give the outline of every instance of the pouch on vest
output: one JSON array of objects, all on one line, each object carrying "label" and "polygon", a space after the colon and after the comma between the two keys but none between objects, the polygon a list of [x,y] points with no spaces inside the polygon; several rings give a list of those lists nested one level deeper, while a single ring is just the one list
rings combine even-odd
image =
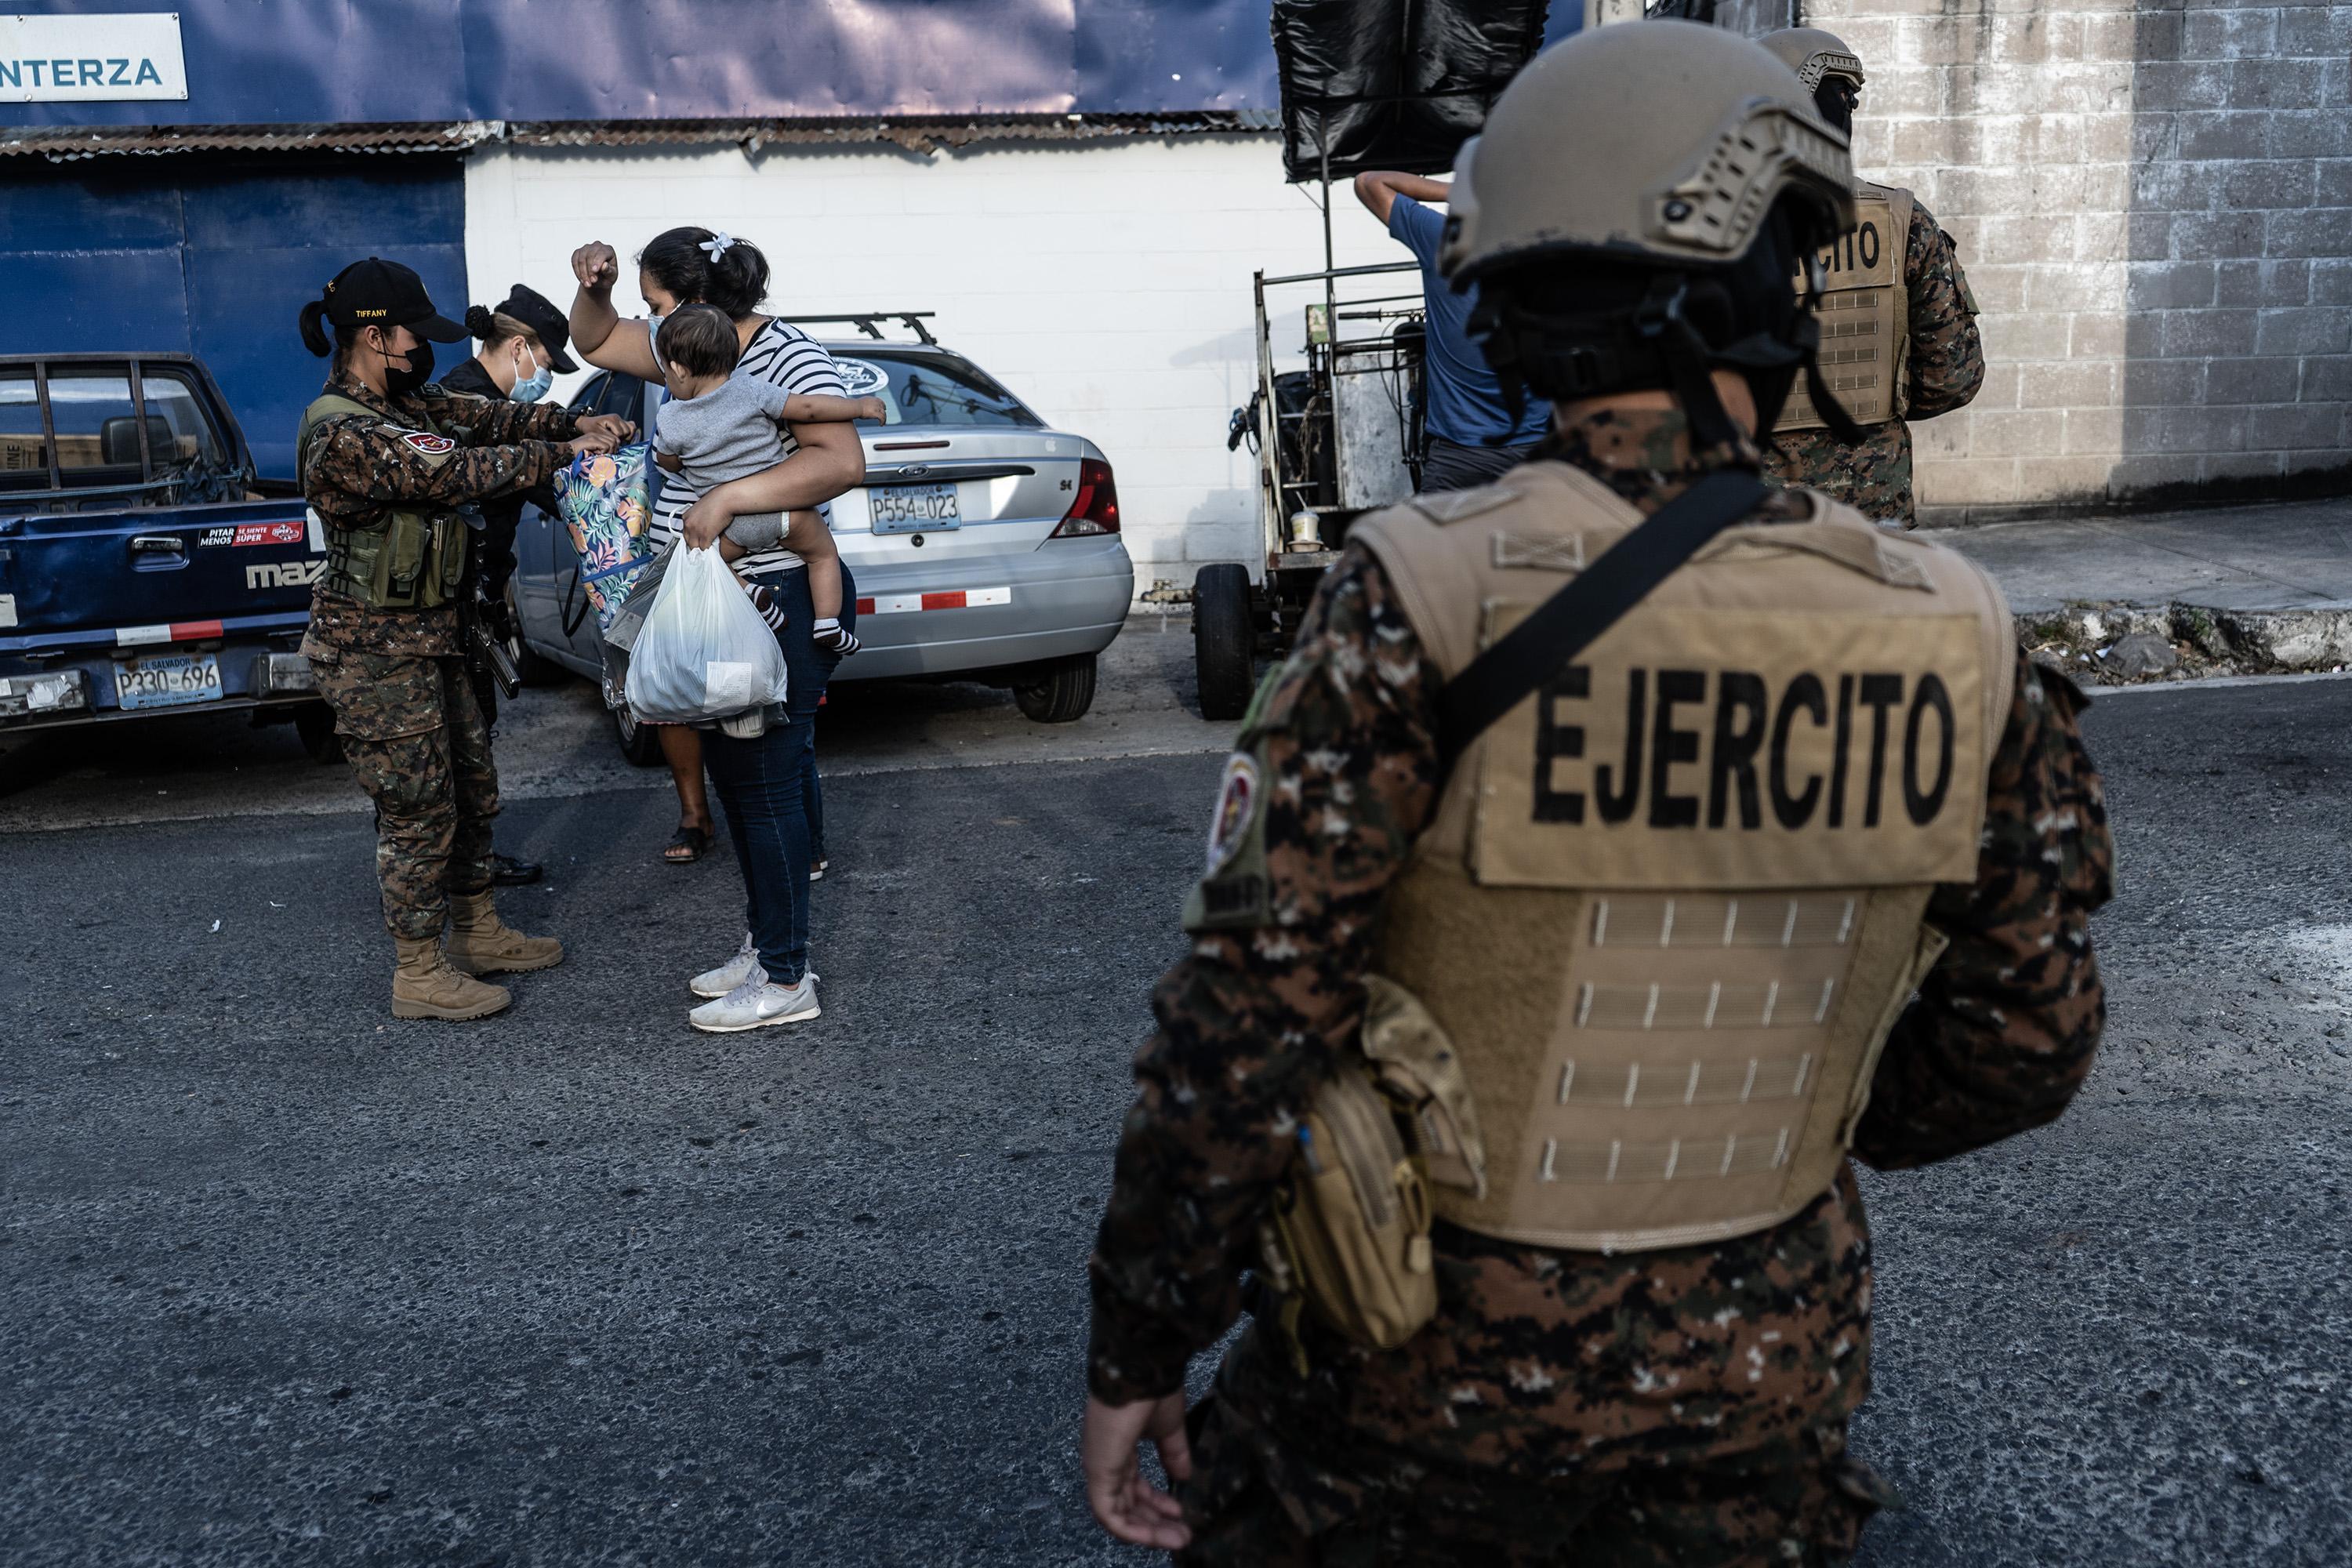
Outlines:
[{"label": "pouch on vest", "polygon": [[1285,1300],[1280,1321],[1297,1353],[1296,1320],[1302,1304],[1348,1341],[1381,1350],[1402,1345],[1434,1316],[1436,1297],[1430,1237],[1431,1206],[1425,1180],[1397,1124],[1398,1109],[1358,1062],[1346,1061],[1331,1075],[1298,1123],[1296,1154],[1276,1194],[1269,1221],[1260,1233],[1267,1281]]},{"label": "pouch on vest", "polygon": [[[461,517],[402,510],[387,513],[383,523],[370,529],[333,525],[327,530],[328,559],[320,579],[320,586],[376,609],[430,609],[456,602],[465,572],[467,531]],[[324,416],[350,414],[381,416],[355,400],[331,394],[315,400],[305,411],[298,437],[298,465],[305,470],[311,431]]]}]

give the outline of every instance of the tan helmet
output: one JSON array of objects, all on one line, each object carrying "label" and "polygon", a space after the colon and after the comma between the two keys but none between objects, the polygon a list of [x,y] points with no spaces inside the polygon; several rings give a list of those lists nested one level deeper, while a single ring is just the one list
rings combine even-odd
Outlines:
[{"label": "tan helmet", "polygon": [[1825,79],[1844,79],[1858,92],[1866,80],[1861,61],[1836,35],[1816,27],[1791,27],[1774,32],[1761,38],[1761,45],[1792,69],[1808,95],[1815,91]]},{"label": "tan helmet", "polygon": [[1725,30],[1678,20],[1651,20],[1591,29],[1546,50],[1511,82],[1458,157],[1440,268],[1450,278],[1473,279],[1513,261],[1546,253],[1579,251],[1671,267],[1727,263],[1745,254],[1778,198],[1794,191],[1820,206],[1823,237],[1852,226],[1853,176],[1846,136],[1828,124],[1785,65],[1756,43]]}]

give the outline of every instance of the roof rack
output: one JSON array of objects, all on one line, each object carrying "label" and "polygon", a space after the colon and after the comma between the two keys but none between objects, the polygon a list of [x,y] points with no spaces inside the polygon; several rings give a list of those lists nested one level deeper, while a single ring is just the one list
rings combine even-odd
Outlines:
[{"label": "roof rack", "polygon": [[913,332],[926,345],[938,347],[938,341],[923,323],[936,317],[936,312],[884,310],[829,315],[794,315],[785,319],[794,325],[846,323],[853,325],[870,338],[882,342],[883,336],[880,322],[897,322]]}]

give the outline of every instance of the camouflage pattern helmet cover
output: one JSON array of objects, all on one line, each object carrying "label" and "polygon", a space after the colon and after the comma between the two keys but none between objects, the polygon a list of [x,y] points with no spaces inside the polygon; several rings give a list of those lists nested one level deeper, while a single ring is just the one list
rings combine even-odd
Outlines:
[{"label": "camouflage pattern helmet cover", "polygon": [[1547,49],[1513,80],[1458,157],[1440,268],[1458,283],[1539,254],[1574,252],[1675,268],[1734,262],[1755,242],[1777,200],[1792,192],[1812,208],[1822,241],[1853,224],[1853,178],[1847,137],[1827,123],[1786,65],[1758,44],[1725,30],[1672,19],[1593,28]]},{"label": "camouflage pattern helmet cover", "polygon": [[1788,65],[1808,94],[1814,92],[1825,78],[1844,79],[1858,92],[1866,80],[1861,60],[1839,37],[1824,29],[1813,27],[1791,27],[1774,32],[1761,38],[1761,46]]}]

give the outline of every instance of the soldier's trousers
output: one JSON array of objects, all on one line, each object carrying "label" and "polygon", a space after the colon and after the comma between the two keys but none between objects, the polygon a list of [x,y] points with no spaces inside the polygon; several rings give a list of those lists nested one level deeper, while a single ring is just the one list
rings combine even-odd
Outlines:
[{"label": "soldier's trousers", "polygon": [[443,932],[450,893],[476,893],[492,886],[491,822],[500,806],[488,731],[462,658],[394,656],[312,647],[309,649],[320,694],[332,709],[347,760],[378,811],[377,870],[386,926],[396,937],[432,939]]},{"label": "soldier's trousers", "polygon": [[[1843,1425],[1754,1452],[1548,1485],[1423,1475],[1411,1485],[1322,1485],[1316,1461],[1269,1454],[1270,1434],[1242,1422],[1222,1399],[1212,1398],[1192,1412],[1193,1480],[1181,1490],[1194,1539],[1174,1560],[1180,1568],[1843,1568],[1857,1547],[1863,1524],[1893,1496],[1867,1469],[1845,1458]],[[1286,1500],[1285,1483],[1307,1495]]]}]

